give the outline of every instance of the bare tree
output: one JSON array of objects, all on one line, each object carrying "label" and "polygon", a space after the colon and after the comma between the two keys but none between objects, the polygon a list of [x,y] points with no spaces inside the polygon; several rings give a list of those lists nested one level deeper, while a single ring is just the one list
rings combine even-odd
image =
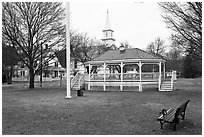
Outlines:
[{"label": "bare tree", "polygon": [[133,47],[127,42],[129,41],[123,41],[125,42],[121,42],[120,45],[120,46],[124,46],[126,49],[131,48]]},{"label": "bare tree", "polygon": [[76,33],[71,36],[70,46],[71,44],[71,57],[84,64],[85,62],[90,61],[93,57],[95,53],[96,48],[95,50],[96,45],[95,44],[95,40],[91,38],[86,34],[88,33]]},{"label": "bare tree", "polygon": [[[25,58],[20,58],[25,64],[28,67],[30,76],[30,84],[29,88],[34,88],[34,77],[36,73],[40,70],[42,66],[51,60],[54,56],[55,47],[64,45],[65,39],[65,26],[62,21],[63,21],[65,16],[64,9],[61,7],[62,3],[56,3],[58,2],[53,3],[49,2],[44,3],[42,2],[3,2],[2,5],[2,30],[3,38],[7,40],[15,50],[19,54],[23,54]],[[41,55],[44,60],[41,63]],[[46,48],[42,48],[43,45],[46,45]]]},{"label": "bare tree", "polygon": [[202,57],[202,2],[190,2],[184,3],[166,2],[161,2],[163,3],[159,3],[159,4],[163,11],[162,17],[163,17],[168,27],[173,30],[176,34],[172,34],[172,40],[178,45],[186,50],[186,52],[190,49],[194,50],[194,54],[199,58],[201,59]]},{"label": "bare tree", "polygon": [[[94,38],[89,37],[87,33],[78,33],[75,31],[71,30],[70,37],[70,53],[71,59],[74,63],[74,68],[77,68],[77,63],[79,62],[83,64],[85,64],[85,62],[89,61],[99,56],[105,52],[112,49],[115,45],[110,46],[102,43],[101,41]],[[57,56],[60,63],[63,67],[66,67],[66,57],[65,59],[66,53],[66,47],[63,47],[65,48],[61,50],[56,52],[56,56]]]},{"label": "bare tree", "polygon": [[159,37],[157,37],[154,42],[152,42],[147,46],[146,50],[147,52],[161,57],[164,56],[165,52],[164,40],[163,40]]},{"label": "bare tree", "polygon": [[79,62],[81,62],[83,65],[86,62],[91,60],[95,58],[104,53],[104,52],[109,50],[112,49],[112,46],[109,46],[104,44],[100,41],[95,38],[92,38],[87,35],[87,33],[76,33],[76,32],[71,34],[70,46],[71,56],[73,58]]}]

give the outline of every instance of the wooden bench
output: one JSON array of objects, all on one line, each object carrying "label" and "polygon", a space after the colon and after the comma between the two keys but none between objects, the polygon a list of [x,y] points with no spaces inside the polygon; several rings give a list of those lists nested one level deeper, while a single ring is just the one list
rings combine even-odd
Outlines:
[{"label": "wooden bench", "polygon": [[170,109],[166,111],[165,109],[162,109],[162,112],[160,112],[161,115],[159,116],[157,120],[160,121],[161,127],[161,129],[163,129],[163,125],[164,123],[168,123],[172,125],[175,132],[176,128],[176,124],[180,123],[179,122],[179,120],[184,120],[185,116],[185,113],[187,105],[190,100],[188,100],[185,102],[177,108],[176,109],[170,108]]}]

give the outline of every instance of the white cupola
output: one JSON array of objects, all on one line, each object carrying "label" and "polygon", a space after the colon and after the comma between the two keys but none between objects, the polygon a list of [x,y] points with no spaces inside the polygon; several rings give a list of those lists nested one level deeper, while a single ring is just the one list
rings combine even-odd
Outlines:
[{"label": "white cupola", "polygon": [[103,31],[103,38],[101,39],[104,43],[109,45],[113,45],[115,40],[113,37],[113,32],[114,32],[111,28],[109,14],[108,9],[107,11],[106,20],[105,29]]}]

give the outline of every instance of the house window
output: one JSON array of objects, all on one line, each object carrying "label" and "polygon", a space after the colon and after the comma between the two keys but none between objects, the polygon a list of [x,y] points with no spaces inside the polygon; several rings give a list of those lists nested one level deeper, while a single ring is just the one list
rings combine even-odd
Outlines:
[{"label": "house window", "polygon": [[25,71],[20,71],[20,75],[23,76],[25,76]]},{"label": "house window", "polygon": [[55,67],[58,67],[58,62],[55,62]]},{"label": "house window", "polygon": [[55,71],[54,73],[54,77],[58,77],[58,71]]},{"label": "house window", "polygon": [[24,68],[25,67],[23,61],[20,65],[21,68]]}]

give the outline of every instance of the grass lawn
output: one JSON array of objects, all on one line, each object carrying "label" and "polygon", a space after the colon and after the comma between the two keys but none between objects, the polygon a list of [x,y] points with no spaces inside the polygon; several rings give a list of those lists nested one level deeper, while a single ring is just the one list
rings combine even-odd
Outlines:
[{"label": "grass lawn", "polygon": [[[11,86],[7,87],[3,87],[2,94],[2,134],[48,134],[56,134],[54,135],[71,134],[76,135],[85,134],[116,135],[120,134],[125,135],[152,135],[156,134],[158,135],[175,134],[184,135],[193,134],[202,135],[202,83],[201,79],[179,79],[177,82],[177,89],[173,92],[158,92],[153,89],[144,90],[142,93],[136,92],[107,92],[85,91],[85,96],[81,97],[76,97],[76,92],[72,91],[72,99],[65,99],[66,95],[66,87],[46,87],[40,88],[38,87],[33,90],[26,88],[18,88]],[[175,108],[188,99],[190,99],[186,112],[186,119],[179,124],[176,131],[173,130],[170,124],[165,124],[163,130],[160,129],[160,123],[156,120],[162,108],[166,108],[167,109],[171,107]]]}]

